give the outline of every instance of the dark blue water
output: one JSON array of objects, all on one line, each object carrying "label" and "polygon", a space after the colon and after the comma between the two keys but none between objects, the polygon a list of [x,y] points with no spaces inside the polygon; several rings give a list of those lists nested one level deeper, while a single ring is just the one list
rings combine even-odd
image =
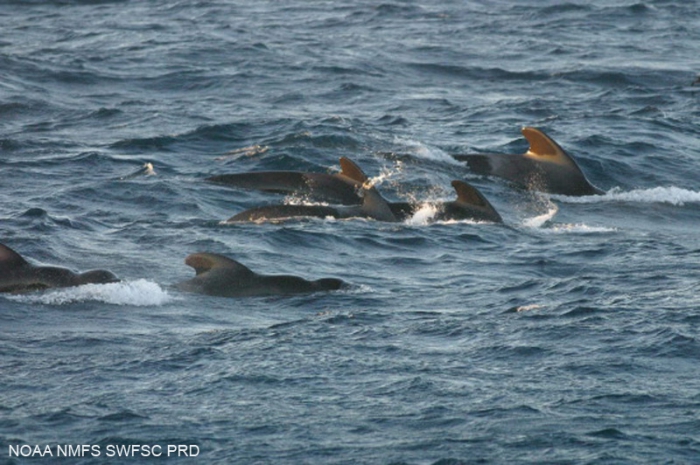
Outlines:
[{"label": "dark blue water", "polygon": [[[700,87],[691,85],[697,76],[700,12],[694,2],[664,0],[570,1],[363,2],[95,1],[3,1],[0,12],[0,240],[33,261],[76,269],[109,268],[125,282],[0,298],[0,463],[135,463],[151,457],[108,457],[108,446],[196,445],[198,458],[160,458],[161,462],[228,464],[447,464],[486,463],[619,464],[700,463],[699,307]],[[450,180],[465,179],[477,186],[503,215],[504,224],[426,223],[429,207],[404,225],[364,220],[312,220],[275,224],[223,225],[219,222],[246,208],[284,201],[280,196],[226,188],[202,182],[207,175],[254,170],[334,171],[341,155],[360,163],[388,199],[451,200]],[[448,155],[475,151],[517,153],[527,150],[520,127],[541,127],[577,159],[591,181],[608,193],[604,197],[576,198],[519,192],[500,180],[476,176]],[[352,285],[345,291],[304,296],[228,299],[182,293],[169,286],[193,276],[183,257],[197,251],[223,253],[262,273],[341,278]],[[96,445],[100,457],[56,458],[58,445]],[[10,446],[50,446],[53,458],[10,457]],[[149,162],[156,174],[141,170]]]}]

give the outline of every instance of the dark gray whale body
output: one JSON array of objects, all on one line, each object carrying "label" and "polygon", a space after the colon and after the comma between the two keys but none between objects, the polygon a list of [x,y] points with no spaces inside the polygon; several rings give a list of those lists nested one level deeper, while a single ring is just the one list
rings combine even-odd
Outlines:
[{"label": "dark gray whale body", "polygon": [[578,196],[604,194],[604,192],[591,184],[587,179],[575,160],[553,140],[541,131],[531,127],[525,127],[521,131],[530,144],[529,150],[524,154],[483,154],[453,155],[455,159],[466,162],[470,169],[477,174],[498,176],[505,179],[522,188],[556,194],[572,196]]},{"label": "dark gray whale body", "polygon": [[82,273],[76,273],[64,268],[48,266],[33,266],[15,251],[0,243],[0,292],[18,293],[53,288],[59,288],[77,286],[91,283],[100,284],[120,281],[115,275],[106,270],[94,270]]},{"label": "dark gray whale body", "polygon": [[[285,205],[275,205],[253,208],[239,213],[228,219],[225,223],[258,222],[274,220],[285,220],[302,217],[329,218],[343,219],[352,218],[366,218],[389,222],[400,222],[409,219],[416,213],[418,206],[405,202],[387,202],[376,192],[365,193],[365,200],[362,206]],[[502,218],[489,202],[483,196],[480,192],[466,182],[456,180],[452,182],[458,196],[455,201],[443,202],[437,205],[438,210],[431,221],[466,220],[482,221],[498,223],[502,222]]]},{"label": "dark gray whale body", "polygon": [[[343,156],[340,160],[344,182],[355,185],[355,198],[361,201],[361,205],[326,206],[322,205],[275,205],[259,207],[244,211],[228,219],[226,223],[255,222],[270,220],[282,220],[301,217],[334,218],[340,219],[355,218],[367,218],[381,221],[394,222],[404,221],[415,214],[418,206],[405,202],[387,202],[375,188],[368,185],[369,178],[354,162]],[[433,220],[435,221],[472,219],[478,221],[502,222],[501,217],[483,195],[474,187],[463,181],[454,180],[452,184],[458,194],[455,201],[441,203]]]},{"label": "dark gray whale body", "polygon": [[345,164],[341,158],[341,172],[335,174],[299,172],[295,171],[265,171],[219,175],[207,178],[207,181],[232,187],[259,190],[267,192],[308,195],[316,199],[345,205],[355,205],[361,202],[358,191],[362,184],[354,179],[354,164]]},{"label": "dark gray whale body", "polygon": [[177,288],[184,291],[223,297],[245,297],[279,295],[300,294],[336,290],[340,289],[344,284],[341,279],[327,278],[311,281],[296,276],[282,275],[260,275],[238,262],[222,255],[207,253],[195,253],[186,257],[185,263],[196,270],[196,278],[177,284]]}]

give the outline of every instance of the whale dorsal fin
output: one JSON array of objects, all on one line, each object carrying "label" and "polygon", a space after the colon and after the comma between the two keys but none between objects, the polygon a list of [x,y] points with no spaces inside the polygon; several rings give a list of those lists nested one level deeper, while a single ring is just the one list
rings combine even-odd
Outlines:
[{"label": "whale dorsal fin", "polygon": [[26,265],[28,264],[25,259],[16,252],[10,248],[0,243],[0,269],[6,269],[13,268]]},{"label": "whale dorsal fin", "polygon": [[342,175],[360,183],[364,183],[369,179],[366,175],[362,170],[356,163],[349,159],[345,157],[341,157],[339,161],[341,168],[341,175]]},{"label": "whale dorsal fin", "polygon": [[237,272],[243,274],[254,274],[254,272],[245,266],[238,262],[225,256],[211,253],[195,253],[187,256],[185,260],[185,264],[195,269],[197,275],[199,275],[210,271],[214,269],[225,269]]},{"label": "whale dorsal fin", "polygon": [[572,159],[559,145],[542,131],[538,129],[530,127],[525,127],[520,130],[530,145],[529,149],[523,156],[540,161],[544,161],[561,165],[576,166]]},{"label": "whale dorsal fin", "polygon": [[362,211],[369,217],[379,221],[396,222],[398,221],[385,199],[381,195],[375,187],[363,187],[363,198]]},{"label": "whale dorsal fin", "polygon": [[489,221],[501,222],[502,218],[491,204],[478,189],[463,181],[457,180],[453,180],[451,184],[454,188],[457,194],[457,199],[455,203],[471,207],[475,210],[479,211],[483,216],[483,218]]},{"label": "whale dorsal fin", "polygon": [[478,206],[482,207],[486,206],[490,206],[490,204],[486,199],[475,187],[463,181],[457,180],[453,180],[451,183],[457,194],[457,202],[465,204]]}]

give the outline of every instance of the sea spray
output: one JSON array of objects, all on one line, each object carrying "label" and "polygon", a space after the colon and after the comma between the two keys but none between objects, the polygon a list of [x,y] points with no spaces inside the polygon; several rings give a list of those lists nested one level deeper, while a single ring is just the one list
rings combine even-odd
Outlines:
[{"label": "sea spray", "polygon": [[598,196],[584,196],[580,197],[558,196],[552,196],[556,199],[567,203],[591,203],[614,202],[649,203],[665,203],[677,206],[682,206],[686,203],[700,203],[700,192],[697,192],[672,186],[670,187],[658,187],[647,189],[636,189],[625,192],[618,188],[613,188],[604,195]]},{"label": "sea spray", "polygon": [[542,226],[546,223],[552,219],[557,213],[558,209],[557,205],[552,202],[548,202],[548,209],[546,213],[541,214],[534,217],[525,219],[523,222],[523,226],[534,229],[543,227]]},{"label": "sea spray", "polygon": [[117,305],[144,306],[160,306],[170,301],[172,297],[156,283],[143,279],[139,280],[104,284],[88,284],[76,287],[56,289],[38,293],[9,296],[10,299],[27,303],[51,305],[60,305],[90,301],[94,301]]}]

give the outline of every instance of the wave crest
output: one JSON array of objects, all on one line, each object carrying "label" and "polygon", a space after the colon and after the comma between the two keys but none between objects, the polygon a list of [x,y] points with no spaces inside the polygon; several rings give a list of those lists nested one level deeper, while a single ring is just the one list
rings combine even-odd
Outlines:
[{"label": "wave crest", "polygon": [[9,299],[27,303],[50,305],[60,305],[90,301],[95,301],[118,305],[143,306],[160,306],[170,301],[172,297],[156,283],[142,279],[134,281],[102,284],[88,284],[76,287],[51,290],[43,293],[9,296]]},{"label": "wave crest", "polygon": [[682,207],[685,203],[700,203],[700,192],[697,192],[672,186],[670,187],[658,187],[647,189],[635,189],[630,191],[624,192],[619,188],[613,188],[604,195],[600,196],[569,197],[567,196],[553,196],[560,200],[569,203],[589,203],[612,202],[664,203]]}]

